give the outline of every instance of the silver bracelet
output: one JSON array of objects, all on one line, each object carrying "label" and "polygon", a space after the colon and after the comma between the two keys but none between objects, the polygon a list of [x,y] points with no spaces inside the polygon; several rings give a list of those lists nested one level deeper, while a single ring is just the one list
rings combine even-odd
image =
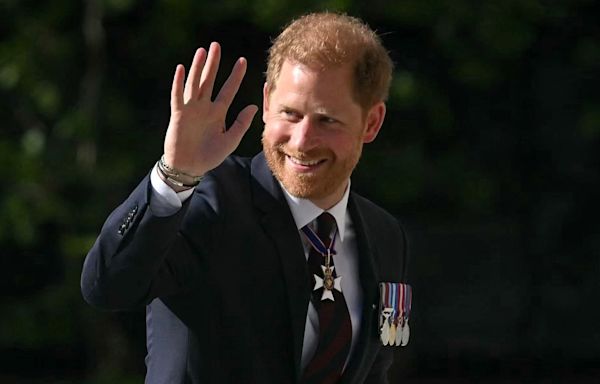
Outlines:
[{"label": "silver bracelet", "polygon": [[159,171],[164,177],[167,180],[177,186],[190,188],[195,186],[199,184],[203,177],[204,176],[196,176],[190,175],[184,172],[170,166],[165,163],[164,158],[164,154],[157,163],[157,167]]}]

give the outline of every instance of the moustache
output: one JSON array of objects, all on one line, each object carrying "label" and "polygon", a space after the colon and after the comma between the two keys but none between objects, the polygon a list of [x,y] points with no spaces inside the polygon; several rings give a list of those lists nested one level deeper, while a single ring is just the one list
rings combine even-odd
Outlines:
[{"label": "moustache", "polygon": [[285,144],[278,144],[273,146],[273,149],[283,155],[284,155],[296,158],[300,160],[312,160],[327,157],[330,151],[320,148],[316,148],[309,151],[299,151],[286,148]]}]

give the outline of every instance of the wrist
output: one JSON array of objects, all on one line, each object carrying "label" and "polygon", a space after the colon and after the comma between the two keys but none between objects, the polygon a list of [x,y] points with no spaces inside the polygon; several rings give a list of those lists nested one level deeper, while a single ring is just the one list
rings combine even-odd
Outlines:
[{"label": "wrist", "polygon": [[164,159],[164,154],[157,163],[156,166],[159,177],[170,187],[176,192],[181,192],[193,188],[199,184],[203,177],[202,175],[197,176],[191,175],[175,168],[167,164]]}]

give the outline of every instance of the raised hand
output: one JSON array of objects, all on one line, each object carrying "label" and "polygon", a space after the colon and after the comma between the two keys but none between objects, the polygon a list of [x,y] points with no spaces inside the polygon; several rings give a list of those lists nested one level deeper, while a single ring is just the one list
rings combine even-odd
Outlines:
[{"label": "raised hand", "polygon": [[184,88],[185,70],[184,65],[178,65],[175,72],[171,93],[171,116],[164,143],[165,162],[172,167],[191,175],[201,175],[222,163],[237,147],[258,109],[257,105],[249,105],[240,111],[234,123],[227,130],[225,126],[225,118],[228,110],[246,72],[247,63],[244,58],[238,58],[228,78],[214,100],[212,100],[213,88],[219,65],[221,49],[219,43],[211,43],[208,53],[203,47],[196,51]]}]

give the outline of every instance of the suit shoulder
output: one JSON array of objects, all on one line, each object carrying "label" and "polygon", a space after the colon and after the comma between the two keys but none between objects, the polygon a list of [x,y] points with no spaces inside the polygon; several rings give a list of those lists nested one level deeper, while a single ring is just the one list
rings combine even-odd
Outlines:
[{"label": "suit shoulder", "polygon": [[250,171],[250,158],[230,155],[220,165],[205,174],[204,177],[199,185],[195,190],[196,194],[204,194],[208,191],[213,191],[222,190],[226,191],[241,186],[246,179],[245,175],[249,175]]},{"label": "suit shoulder", "polygon": [[370,240],[371,246],[377,250],[376,255],[376,259],[379,266],[379,274],[382,281],[404,281],[406,277],[408,256],[408,240],[406,232],[399,220],[394,216],[378,205],[367,199],[355,193],[351,196],[363,223],[365,233]]},{"label": "suit shoulder", "polygon": [[400,229],[401,226],[398,219],[386,210],[370,200],[356,193],[352,193],[355,202],[369,222],[379,222]]},{"label": "suit shoulder", "polygon": [[214,169],[208,172],[206,176],[209,177],[214,177],[218,179],[229,179],[233,176],[242,174],[249,171],[250,167],[251,158],[231,155],[226,158],[221,164]]}]

